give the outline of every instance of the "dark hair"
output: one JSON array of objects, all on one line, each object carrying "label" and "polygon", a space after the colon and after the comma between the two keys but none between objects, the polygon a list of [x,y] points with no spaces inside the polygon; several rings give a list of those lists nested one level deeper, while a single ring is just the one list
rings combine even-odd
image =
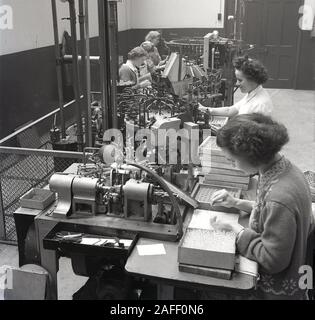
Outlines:
[{"label": "dark hair", "polygon": [[222,148],[225,148],[234,155],[247,160],[251,165],[256,166],[270,162],[274,157],[289,140],[288,132],[285,126],[275,121],[271,117],[256,113],[251,114],[245,114],[236,116],[227,122],[228,123],[219,130],[217,134],[217,145]]},{"label": "dark hair", "polygon": [[263,64],[258,60],[249,58],[248,56],[243,56],[245,57],[238,57],[234,59],[233,64],[233,65],[237,70],[242,71],[246,78],[255,82],[260,85],[265,83],[268,79],[268,75],[267,70]]},{"label": "dark hair", "polygon": [[132,49],[128,54],[128,59],[131,60],[143,57],[146,57],[147,56],[147,52],[141,47],[136,47]]}]

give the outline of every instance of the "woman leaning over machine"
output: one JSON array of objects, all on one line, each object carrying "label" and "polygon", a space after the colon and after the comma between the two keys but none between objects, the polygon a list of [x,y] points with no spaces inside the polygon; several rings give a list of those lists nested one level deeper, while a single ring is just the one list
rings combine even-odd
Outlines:
[{"label": "woman leaning over machine", "polygon": [[239,57],[234,60],[233,64],[235,68],[235,74],[237,81],[236,85],[240,88],[241,92],[247,94],[240,101],[229,107],[215,108],[208,108],[200,104],[199,105],[200,110],[209,110],[211,115],[232,117],[239,114],[261,113],[267,115],[271,115],[273,104],[268,93],[262,86],[268,79],[267,71],[260,61],[246,57]]},{"label": "woman leaning over machine", "polygon": [[122,64],[119,70],[119,78],[121,83],[131,84],[135,88],[143,88],[151,85],[151,77],[149,73],[149,77],[140,76],[139,72],[139,68],[144,64],[147,58],[147,52],[141,47],[136,47],[131,50],[128,54],[128,59],[125,64]]},{"label": "woman leaning over machine", "polygon": [[157,48],[158,44],[159,46],[161,36],[159,32],[157,31],[151,31],[146,35],[145,40],[145,42],[150,42],[153,44],[153,48],[152,52],[149,53],[149,56],[155,66],[160,66],[164,65],[166,61],[161,59],[161,57]]},{"label": "woman leaning over machine", "polygon": [[311,196],[309,186],[302,172],[279,152],[288,141],[288,134],[286,128],[265,115],[254,113],[255,114],[240,115],[233,118],[222,128],[217,133],[217,143],[222,149],[226,157],[232,160],[236,167],[249,174],[259,173],[259,178],[256,202],[233,198],[226,190],[221,190],[215,193],[212,198],[213,205],[219,205],[227,207],[234,207],[246,212],[250,213],[249,226],[245,228],[239,224],[231,225],[215,218],[210,221],[212,225],[216,230],[234,231],[237,235],[236,246],[240,254],[258,263],[259,267],[260,278],[255,295],[257,299],[303,299],[307,297],[306,292],[299,287],[299,268],[306,264],[307,244],[308,238],[314,227],[314,223],[311,208]]},{"label": "woman leaning over machine", "polygon": [[147,70],[152,74],[154,74],[159,71],[163,70],[165,67],[165,65],[155,65],[151,57],[152,53],[153,55],[155,51],[154,52],[155,47],[153,43],[149,41],[145,41],[139,46],[142,47],[147,53],[147,57],[146,62],[145,60]]}]

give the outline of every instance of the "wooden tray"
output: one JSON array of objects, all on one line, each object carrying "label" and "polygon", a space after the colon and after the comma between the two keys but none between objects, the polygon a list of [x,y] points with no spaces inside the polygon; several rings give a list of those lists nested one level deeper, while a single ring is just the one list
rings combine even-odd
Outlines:
[{"label": "wooden tray", "polygon": [[53,202],[54,202],[56,197],[54,192],[53,192],[49,190],[37,188],[34,188],[30,190],[20,198],[20,206],[22,207],[40,210],[44,210],[46,208]]},{"label": "wooden tray", "polygon": [[[215,186],[206,184],[202,184],[198,183],[193,191],[192,196],[198,201],[199,205],[198,207],[201,209],[208,210],[213,210],[221,212],[238,213],[239,211],[238,209],[234,208],[228,208],[221,206],[211,206],[210,201],[212,194],[217,191],[223,189],[223,187]],[[240,198],[241,196],[241,189],[231,188],[224,188],[229,192],[236,198]]]}]

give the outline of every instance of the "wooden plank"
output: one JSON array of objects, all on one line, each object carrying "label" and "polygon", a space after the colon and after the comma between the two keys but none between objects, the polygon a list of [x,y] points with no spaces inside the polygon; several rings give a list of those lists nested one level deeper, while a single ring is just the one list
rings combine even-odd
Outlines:
[{"label": "wooden plank", "polygon": [[231,169],[232,167],[232,162],[225,157],[224,156],[216,155],[210,155],[212,156],[206,155],[204,158],[201,154],[200,159],[202,166],[204,162],[205,166],[208,163],[210,163],[211,166],[213,162],[216,163],[222,163],[222,162],[230,165]]},{"label": "wooden plank", "polygon": [[240,183],[229,182],[214,180],[209,181],[205,179],[204,182],[204,184],[210,184],[210,185],[228,188],[235,188],[247,191],[249,187],[248,184],[244,184]]},{"label": "wooden plank", "polygon": [[249,176],[237,176],[229,175],[215,174],[211,172],[210,173],[205,175],[205,181],[215,181],[230,182],[244,184],[248,184],[250,179],[249,180]]},{"label": "wooden plank", "polygon": [[233,176],[248,177],[248,178],[250,177],[243,172],[243,171],[230,168],[228,169],[211,166],[211,173],[215,174],[226,175]]}]

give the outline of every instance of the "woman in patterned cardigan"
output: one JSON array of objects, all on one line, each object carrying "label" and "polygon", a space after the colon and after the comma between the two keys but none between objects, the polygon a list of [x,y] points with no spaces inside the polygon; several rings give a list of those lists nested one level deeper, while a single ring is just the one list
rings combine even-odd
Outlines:
[{"label": "woman in patterned cardigan", "polygon": [[255,295],[259,299],[307,299],[306,291],[299,287],[299,281],[302,275],[299,273],[300,267],[306,264],[307,242],[314,225],[311,206],[311,196],[309,186],[302,172],[279,152],[283,146],[289,141],[287,130],[284,126],[261,114],[240,115],[233,118],[217,133],[217,144],[221,147],[227,158],[231,159],[236,167],[249,174],[259,173],[259,179],[256,202],[254,202],[233,198],[227,191],[222,190],[213,195],[212,203],[229,207],[235,207],[250,214],[249,227],[245,228],[239,224],[231,225],[215,218],[210,221],[215,229],[233,231],[237,234],[236,246],[241,255],[258,262],[260,277]]}]

